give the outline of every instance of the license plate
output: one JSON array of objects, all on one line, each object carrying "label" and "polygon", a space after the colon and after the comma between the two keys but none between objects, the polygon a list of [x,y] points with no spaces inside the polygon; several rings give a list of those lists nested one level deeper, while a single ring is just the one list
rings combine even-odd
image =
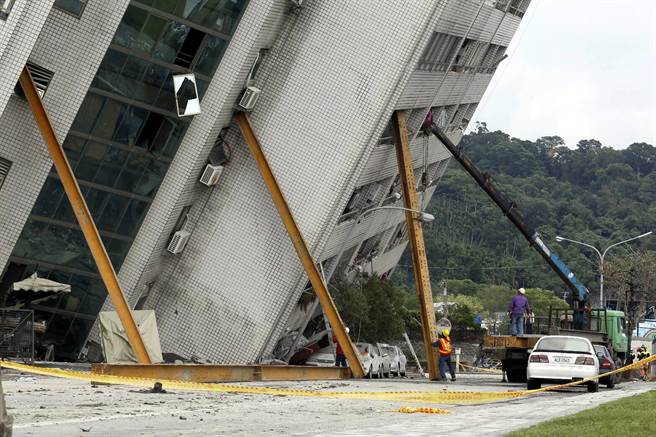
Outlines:
[{"label": "license plate", "polygon": [[568,357],[559,356],[555,356],[554,358],[554,362],[559,363],[568,363],[570,362],[570,358]]}]

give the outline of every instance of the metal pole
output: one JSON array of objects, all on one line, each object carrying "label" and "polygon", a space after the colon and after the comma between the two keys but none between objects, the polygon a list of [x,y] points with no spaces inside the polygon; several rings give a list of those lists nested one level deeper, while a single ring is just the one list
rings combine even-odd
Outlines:
[{"label": "metal pole", "polygon": [[309,280],[319,299],[323,309],[334,333],[344,352],[354,377],[362,378],[365,373],[357,351],[345,329],[344,324],[321,276],[315,264],[311,254],[297,225],[287,202],[271,169],[248,119],[245,113],[239,112],[234,116],[237,123],[256,163],[263,180],[269,191],[293,245],[305,269]]},{"label": "metal pole", "polygon": [[437,341],[436,326],[429,273],[422,228],[421,221],[416,219],[415,214],[419,207],[416,190],[413,163],[410,151],[405,115],[404,111],[394,111],[392,118],[392,125],[396,148],[397,158],[405,206],[410,210],[405,212],[413,264],[415,282],[419,299],[423,338],[427,359],[429,375],[432,380],[439,380],[440,376],[437,367],[436,351],[431,345]]},{"label": "metal pole", "polygon": [[640,235],[615,243],[609,246],[602,252],[595,247],[589,244],[579,241],[558,236],[556,237],[556,241],[565,241],[577,244],[593,249],[600,259],[600,264],[599,268],[600,274],[600,307],[605,309],[604,298],[604,278],[603,274],[604,270],[604,260],[606,255],[611,248],[618,246],[625,243],[645,237],[653,234],[653,230]]},{"label": "metal pole", "polygon": [[600,262],[600,308],[606,308],[606,307],[604,299],[604,260],[603,255]]},{"label": "metal pole", "polygon": [[139,363],[146,364],[152,364],[140,333],[127,303],[116,274],[75,177],[63,149],[56,136],[28,69],[24,67],[20,76],[19,81],[52,158],[54,166],[60,179],[104,284],[125,330],[128,341]]},{"label": "metal pole", "polygon": [[413,346],[409,338],[408,334],[404,332],[404,334],[403,335],[409,348],[411,353],[417,364],[418,371],[423,377],[424,375],[424,371],[417,356]]}]

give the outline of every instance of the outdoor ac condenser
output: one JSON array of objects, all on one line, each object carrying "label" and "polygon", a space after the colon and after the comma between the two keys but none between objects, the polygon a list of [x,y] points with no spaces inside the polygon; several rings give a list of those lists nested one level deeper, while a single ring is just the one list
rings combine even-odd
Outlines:
[{"label": "outdoor ac condenser", "polygon": [[207,164],[200,178],[201,183],[207,186],[213,186],[217,184],[221,175],[223,171],[224,167],[220,165],[215,165]]},{"label": "outdoor ac condenser", "polygon": [[167,249],[170,253],[175,254],[181,253],[184,249],[190,237],[191,233],[187,231],[181,230],[175,232],[168,245]]},{"label": "outdoor ac condenser", "polygon": [[246,111],[252,111],[256,103],[259,98],[261,91],[260,89],[253,86],[250,86],[246,88],[238,105],[240,108]]}]

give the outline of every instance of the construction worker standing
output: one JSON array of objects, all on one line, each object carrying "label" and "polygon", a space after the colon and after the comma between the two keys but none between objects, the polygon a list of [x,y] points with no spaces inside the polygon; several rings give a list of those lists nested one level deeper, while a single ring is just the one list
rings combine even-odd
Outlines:
[{"label": "construction worker standing", "polygon": [[525,315],[531,312],[531,309],[528,300],[525,295],[527,291],[523,288],[519,288],[517,293],[513,298],[509,305],[508,312],[511,318],[511,335],[515,336],[524,334],[524,323]]},{"label": "construction worker standing", "polygon": [[446,366],[448,366],[451,377],[451,381],[456,381],[455,368],[455,363],[453,363],[451,359],[452,347],[450,336],[449,337],[450,331],[447,329],[443,329],[438,336],[438,341],[433,343],[433,346],[438,347],[439,355],[439,371],[441,380],[446,380]]},{"label": "construction worker standing", "polygon": [[[637,357],[639,361],[643,360],[649,357],[650,355],[647,351],[646,345],[642,345],[637,351]],[[647,364],[642,364],[640,368],[640,375],[643,380],[647,380],[648,378],[648,373],[649,365]]]}]

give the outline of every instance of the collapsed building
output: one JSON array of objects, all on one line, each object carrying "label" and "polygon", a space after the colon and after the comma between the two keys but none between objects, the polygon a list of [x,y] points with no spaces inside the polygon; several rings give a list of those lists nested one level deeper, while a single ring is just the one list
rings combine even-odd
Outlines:
[{"label": "collapsed building", "polygon": [[[326,1],[322,0],[117,0],[109,3],[83,0],[4,0],[0,5],[0,264],[4,267],[0,291],[5,305],[31,309],[44,328],[37,338],[42,347],[51,347],[58,359],[75,360],[97,341],[96,321],[99,311],[112,307],[26,101],[14,92],[18,78],[27,63],[116,270],[131,308],[155,310],[163,350],[186,358],[196,356],[218,363],[257,362],[274,357],[288,360],[296,337],[320,310],[315,304],[296,305],[308,288],[307,277],[237,126],[231,121],[236,108],[246,111],[307,244],[327,279],[353,279],[358,271],[385,277],[395,268],[407,244],[404,212],[382,206],[402,206],[394,146],[389,121],[394,110],[406,111],[420,202],[427,206],[451,157],[438,139],[421,134],[420,128],[428,112],[456,144],[472,118],[528,7],[531,0]],[[72,286],[70,293],[17,298],[10,285],[33,274]],[[171,78],[193,73],[201,112],[184,117],[187,105]]]}]

